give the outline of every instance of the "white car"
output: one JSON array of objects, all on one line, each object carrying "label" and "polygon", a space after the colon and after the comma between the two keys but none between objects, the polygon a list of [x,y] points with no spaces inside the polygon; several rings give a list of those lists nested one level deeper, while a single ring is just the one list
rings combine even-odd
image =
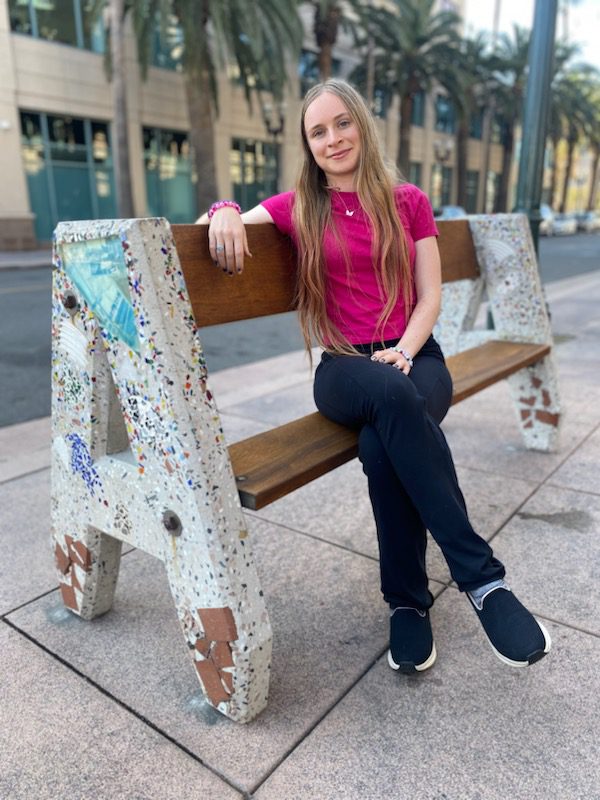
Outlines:
[{"label": "white car", "polygon": [[578,229],[588,232],[592,232],[600,230],[600,213],[593,211],[587,211],[576,215]]},{"label": "white car", "polygon": [[554,218],[552,227],[554,235],[569,235],[577,233],[577,220],[574,214],[557,214]]},{"label": "white car", "polygon": [[553,232],[553,224],[555,215],[550,206],[543,204],[540,207],[540,212],[542,219],[540,223],[539,232],[540,235],[544,235],[551,236]]}]

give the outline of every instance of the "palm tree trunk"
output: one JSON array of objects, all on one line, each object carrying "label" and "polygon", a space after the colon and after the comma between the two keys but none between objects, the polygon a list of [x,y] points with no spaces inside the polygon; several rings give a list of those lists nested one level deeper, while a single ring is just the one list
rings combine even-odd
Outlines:
[{"label": "palm tree trunk", "polygon": [[554,208],[554,199],[556,191],[558,176],[558,170],[557,153],[560,139],[557,137],[551,138],[553,150],[553,163],[551,177],[551,181],[549,193],[549,204],[551,208]]},{"label": "palm tree trunk", "polygon": [[320,77],[323,82],[332,76],[332,51],[337,39],[341,11],[336,2],[331,3],[322,11],[320,3],[316,4],[314,23],[314,31],[316,43],[319,48],[318,57],[318,62]]},{"label": "palm tree trunk", "polygon": [[131,187],[131,177],[128,134],[128,124],[126,94],[126,73],[124,51],[123,25],[124,21],[124,0],[110,0],[109,13],[111,37],[112,76],[114,105],[114,116],[113,125],[114,135],[112,144],[117,198],[117,214],[123,218],[135,217]]},{"label": "palm tree trunk", "polygon": [[566,208],[568,188],[570,182],[573,163],[573,157],[576,141],[568,140],[567,161],[562,191],[560,207],[560,213],[565,213]]},{"label": "palm tree trunk", "polygon": [[186,72],[185,79],[185,85],[190,123],[190,142],[192,146],[196,176],[197,176],[196,193],[198,208],[198,213],[204,213],[218,197],[216,177],[214,134],[214,119],[215,115],[211,97],[210,87],[207,74],[203,73],[199,78]]},{"label": "palm tree trunk", "polygon": [[332,74],[332,45],[330,42],[326,42],[321,45],[318,54],[318,60],[319,72],[321,80],[324,81],[330,78]]},{"label": "palm tree trunk", "polygon": [[413,103],[412,94],[408,93],[401,96],[400,103],[400,114],[399,137],[397,160],[397,165],[403,176],[407,179],[410,173],[410,142],[412,111],[412,107]]},{"label": "palm tree trunk", "polygon": [[503,140],[503,154],[502,169],[499,190],[494,209],[495,213],[502,213],[508,211],[508,196],[513,153],[514,147],[514,129],[513,124],[507,124],[505,128]]},{"label": "palm tree trunk", "polygon": [[598,186],[600,159],[600,147],[596,147],[594,151],[594,158],[592,170],[592,177],[589,194],[587,208],[590,211],[595,210],[596,199]]},{"label": "palm tree trunk", "polygon": [[461,115],[457,135],[457,150],[456,157],[457,179],[457,205],[467,208],[467,154],[469,131],[468,117]]}]

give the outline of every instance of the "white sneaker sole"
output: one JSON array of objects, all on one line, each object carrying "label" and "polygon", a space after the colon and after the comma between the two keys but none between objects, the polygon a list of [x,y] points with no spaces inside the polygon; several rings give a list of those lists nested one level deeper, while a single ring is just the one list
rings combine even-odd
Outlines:
[{"label": "white sneaker sole", "polygon": [[540,628],[543,634],[545,642],[544,648],[542,654],[532,662],[528,661],[518,661],[510,659],[497,650],[488,638],[489,643],[491,648],[500,661],[512,667],[521,668],[529,666],[534,663],[550,651],[552,643],[550,635],[544,625],[540,621],[536,619],[536,621]]},{"label": "white sneaker sole", "polygon": [[[436,650],[435,643],[433,643],[431,654],[422,664],[414,665],[414,669],[419,672],[426,670],[431,667],[435,663],[437,655]],[[387,657],[388,663],[391,668],[396,671],[400,670],[401,665],[396,663],[393,658],[390,650],[388,650]]]}]

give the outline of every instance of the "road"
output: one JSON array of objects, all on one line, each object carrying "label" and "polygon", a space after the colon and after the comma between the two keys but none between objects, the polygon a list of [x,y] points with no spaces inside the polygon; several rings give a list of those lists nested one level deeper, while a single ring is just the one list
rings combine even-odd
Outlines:
[{"label": "road", "polygon": [[[49,267],[0,271],[0,427],[48,415],[50,411],[50,301],[51,271]],[[303,344],[294,313],[206,328],[201,335],[209,372],[239,365],[302,348]],[[540,242],[540,272],[544,283],[600,269],[600,233],[562,237],[542,238]]]}]

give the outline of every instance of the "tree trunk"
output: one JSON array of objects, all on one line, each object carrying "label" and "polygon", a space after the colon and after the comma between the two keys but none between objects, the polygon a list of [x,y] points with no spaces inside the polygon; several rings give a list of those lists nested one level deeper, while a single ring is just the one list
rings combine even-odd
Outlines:
[{"label": "tree trunk", "polygon": [[333,4],[326,8],[324,15],[321,12],[321,7],[318,3],[315,10],[314,25],[314,32],[317,45],[319,49],[318,56],[318,62],[320,77],[323,82],[332,76],[332,51],[337,39],[341,12],[338,4]]},{"label": "tree trunk", "polygon": [[112,144],[116,191],[117,195],[117,213],[122,218],[131,218],[135,216],[131,188],[131,178],[128,136],[128,124],[126,94],[126,77],[123,30],[124,18],[124,0],[110,0],[109,13],[111,38],[112,77],[114,105],[113,139]]},{"label": "tree trunk", "polygon": [[318,62],[320,78],[323,82],[331,77],[332,73],[332,43],[328,42],[322,44],[318,53]]},{"label": "tree trunk", "polygon": [[562,191],[560,207],[559,209],[560,213],[565,213],[566,208],[568,188],[570,182],[573,163],[573,155],[576,143],[574,140],[568,140],[567,161]]},{"label": "tree trunk", "polygon": [[591,211],[595,210],[596,199],[598,186],[600,159],[600,147],[596,147],[594,150],[594,158],[592,170],[592,177],[588,199],[587,210]]},{"label": "tree trunk", "polygon": [[[456,138],[457,150],[456,157],[457,179],[457,205],[467,208],[467,158],[469,131],[469,122],[467,116],[460,118]],[[475,210],[473,209],[466,209],[471,213]]]},{"label": "tree trunk", "polygon": [[185,74],[185,84],[190,124],[190,141],[193,151],[195,170],[197,178],[196,195],[198,207],[196,211],[200,214],[209,208],[212,203],[219,199],[217,185],[216,174],[214,134],[214,122],[215,114],[212,101],[208,76],[205,72],[199,79],[190,74]]},{"label": "tree trunk", "polygon": [[549,205],[553,210],[554,206],[554,199],[556,192],[558,173],[557,153],[560,139],[557,137],[552,137],[553,157],[553,164],[551,176],[551,181],[549,193]]},{"label": "tree trunk", "polygon": [[400,114],[399,137],[397,160],[397,165],[403,177],[408,180],[410,173],[410,142],[412,111],[413,101],[411,92],[401,96],[400,105]]},{"label": "tree trunk", "polygon": [[511,169],[514,146],[514,129],[513,124],[506,124],[503,140],[503,154],[502,169],[499,190],[494,209],[494,213],[505,213],[508,209],[508,199]]}]

